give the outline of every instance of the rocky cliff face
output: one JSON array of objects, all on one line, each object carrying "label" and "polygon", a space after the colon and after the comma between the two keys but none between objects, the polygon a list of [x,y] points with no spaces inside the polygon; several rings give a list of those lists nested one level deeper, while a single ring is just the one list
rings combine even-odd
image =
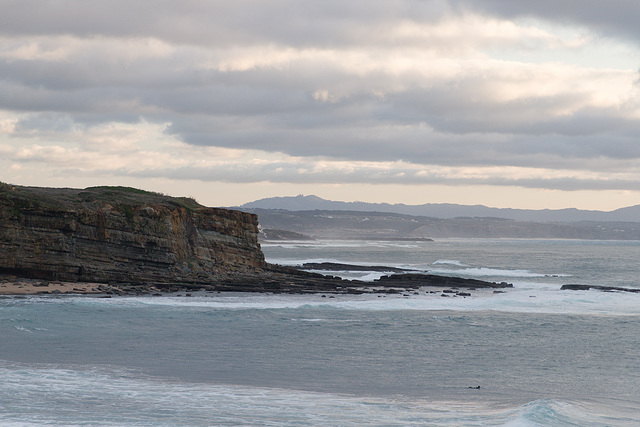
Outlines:
[{"label": "rocky cliff face", "polygon": [[258,223],[256,215],[235,211],[201,206],[191,199],[169,197],[130,188],[116,187],[95,187],[82,190],[23,187],[0,184],[0,273],[51,280],[100,282],[215,283],[246,275],[254,275],[266,266],[258,241]]}]

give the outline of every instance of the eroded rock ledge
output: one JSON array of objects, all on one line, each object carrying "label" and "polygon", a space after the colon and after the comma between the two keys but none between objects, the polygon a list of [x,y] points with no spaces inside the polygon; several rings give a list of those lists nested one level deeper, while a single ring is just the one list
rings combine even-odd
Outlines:
[{"label": "eroded rock ledge", "polygon": [[309,262],[295,268],[306,271],[311,270],[322,271],[320,270],[329,271],[360,271],[383,272],[393,272],[398,273],[412,271],[410,270],[396,267],[380,266],[379,265],[371,266],[327,262],[315,263]]},{"label": "eroded rock ledge", "polygon": [[388,276],[383,276],[377,280],[378,285],[402,287],[408,288],[412,287],[445,287],[473,289],[494,288],[512,288],[514,285],[504,282],[497,283],[480,280],[455,277],[443,276],[428,274],[396,274]]}]

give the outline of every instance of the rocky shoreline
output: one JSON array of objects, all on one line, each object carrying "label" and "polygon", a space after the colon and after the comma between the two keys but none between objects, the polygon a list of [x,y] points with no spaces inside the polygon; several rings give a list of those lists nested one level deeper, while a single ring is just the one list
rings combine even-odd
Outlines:
[{"label": "rocky shoreline", "polygon": [[198,291],[219,292],[268,293],[277,294],[398,294],[411,291],[416,292],[422,289],[427,293],[435,293],[435,289],[442,291],[445,296],[470,296],[469,291],[481,289],[497,289],[513,287],[511,284],[490,282],[472,279],[424,274],[395,274],[372,281],[349,280],[277,265],[270,265],[259,275],[249,274],[240,276],[233,279],[216,282],[189,283],[155,282],[136,283],[124,282],[95,283],[79,282],[51,281],[16,277],[8,275],[0,276],[0,295],[10,295],[83,294],[128,296],[139,295],[159,295]]}]

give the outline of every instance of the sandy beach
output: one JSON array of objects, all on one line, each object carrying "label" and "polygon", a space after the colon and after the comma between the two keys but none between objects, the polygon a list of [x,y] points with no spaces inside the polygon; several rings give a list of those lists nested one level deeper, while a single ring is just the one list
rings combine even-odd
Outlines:
[{"label": "sandy beach", "polygon": [[97,283],[71,282],[45,281],[39,280],[15,278],[17,279],[7,279],[0,281],[0,295],[25,295],[48,294],[94,294],[105,293],[111,289],[115,291],[117,288],[107,285]]}]

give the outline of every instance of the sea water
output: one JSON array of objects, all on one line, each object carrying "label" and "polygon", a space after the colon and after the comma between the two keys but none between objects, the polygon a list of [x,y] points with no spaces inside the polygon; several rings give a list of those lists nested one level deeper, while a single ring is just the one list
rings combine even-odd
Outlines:
[{"label": "sea water", "polygon": [[[640,425],[640,293],[559,290],[564,283],[638,287],[640,242],[615,242],[548,240],[452,239],[433,242],[369,242],[335,241],[274,243],[262,245],[268,261],[291,265],[322,261],[401,267],[413,270],[514,283],[514,288],[498,294],[478,290],[470,297],[445,297],[423,290],[397,295],[303,295],[239,294],[200,292],[187,296],[97,298],[88,296],[51,296],[7,297],[0,299],[0,425],[167,425],[380,426],[431,425],[474,426],[495,425],[518,426],[573,425],[577,426]],[[371,280],[384,273],[337,271],[329,274]]]}]

